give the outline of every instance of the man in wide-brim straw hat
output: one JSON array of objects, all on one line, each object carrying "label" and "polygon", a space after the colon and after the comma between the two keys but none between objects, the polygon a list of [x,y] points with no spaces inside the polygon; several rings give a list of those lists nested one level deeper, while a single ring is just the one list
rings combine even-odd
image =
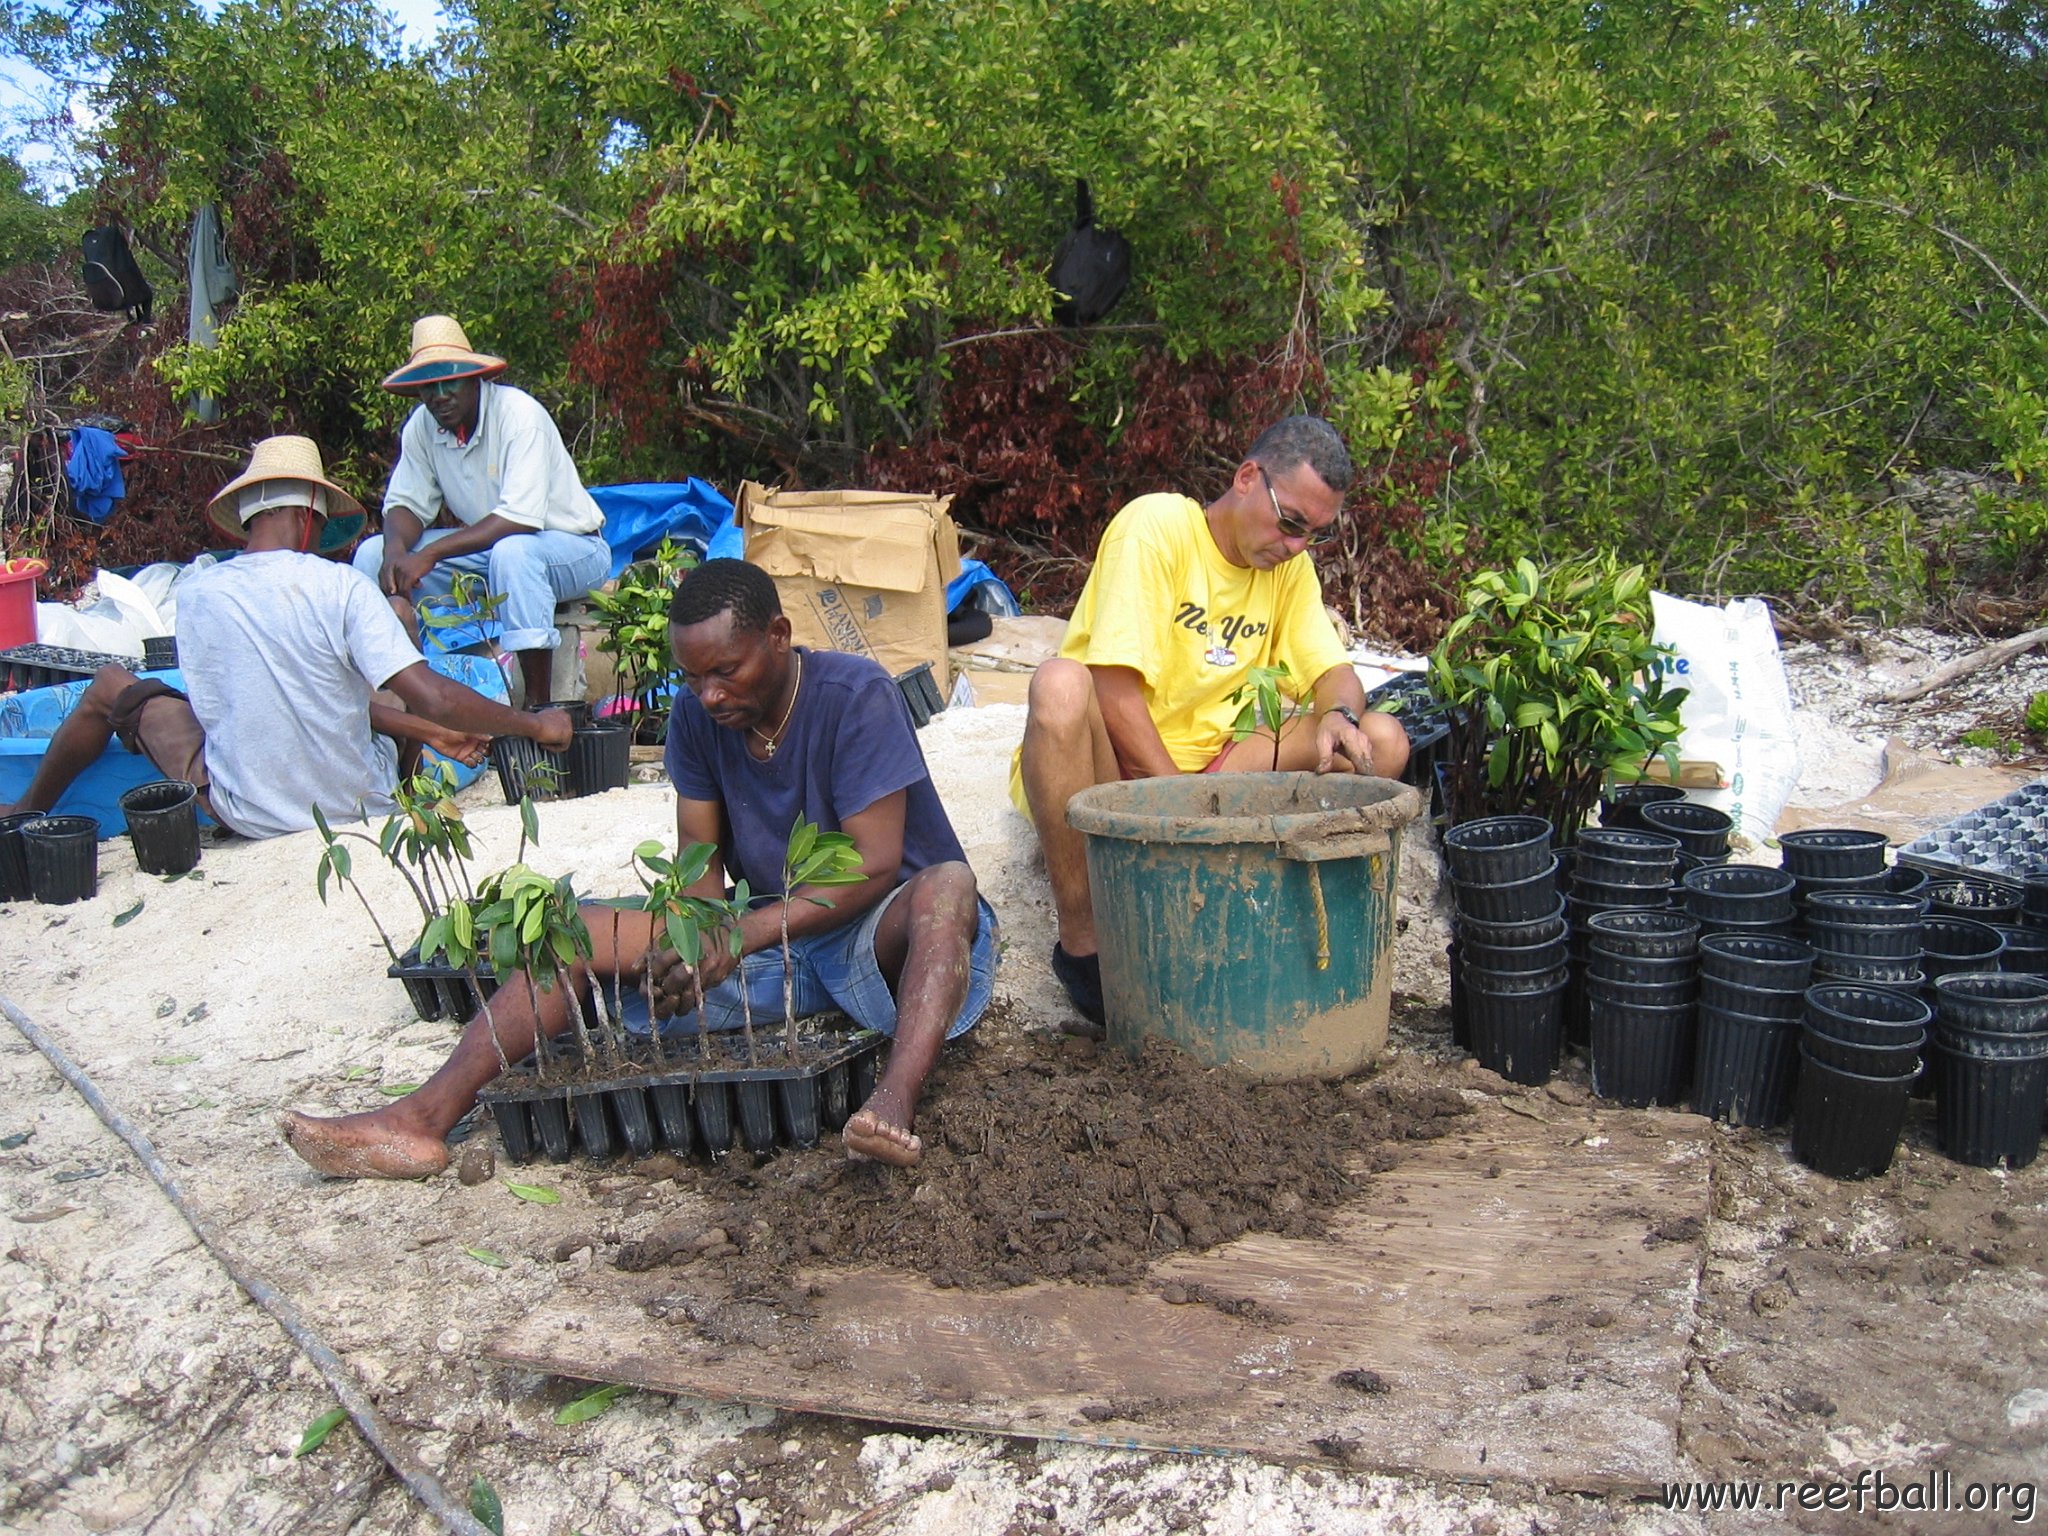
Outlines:
[{"label": "man in wide-brim straw hat", "polygon": [[[552,749],[566,747],[572,726],[565,711],[516,712],[432,671],[380,593],[349,566],[314,553],[346,544],[364,520],[360,503],[326,476],[318,447],[304,436],[277,436],[257,443],[246,470],[215,495],[209,508],[218,527],[247,546],[240,555],[187,576],[178,592],[178,643],[186,693],[117,665],[101,668],[55,735],[23,800],[13,810],[48,810],[117,735],[130,751],[144,754],[168,777],[197,785],[202,810],[233,832],[257,839],[311,828],[315,807],[332,822],[390,810],[403,742],[427,745],[455,759],[479,761],[491,735],[522,735]],[[374,697],[386,688],[404,707]]]},{"label": "man in wide-brim straw hat", "polygon": [[459,571],[482,576],[501,602],[496,613],[503,647],[518,655],[528,706],[550,699],[555,604],[587,592],[608,576],[612,555],[602,535],[604,516],[583,485],[552,418],[532,395],[493,381],[506,367],[504,359],[473,350],[461,326],[448,315],[429,315],[414,322],[410,358],[382,381],[384,388],[421,400],[402,429],[400,458],[384,494],[382,535],[366,540],[355,555],[355,566],[390,596],[411,624],[411,605],[421,597],[447,593]]}]

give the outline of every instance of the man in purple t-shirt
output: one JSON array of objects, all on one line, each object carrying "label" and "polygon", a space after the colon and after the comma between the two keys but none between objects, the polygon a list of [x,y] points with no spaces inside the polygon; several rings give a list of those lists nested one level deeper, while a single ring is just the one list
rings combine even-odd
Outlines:
[{"label": "man in purple t-shirt", "polygon": [[[998,928],[934,790],[902,697],[885,672],[865,657],[795,648],[771,578],[744,562],[716,559],[680,583],[670,610],[670,645],[687,684],[671,715],[666,764],[676,790],[678,842],[712,844],[720,850],[690,894],[722,898],[729,880],[746,880],[755,901],[739,925],[742,959],[713,944],[694,976],[670,949],[651,950],[652,924],[642,913],[589,921],[595,953],[572,990],[614,973],[634,987],[651,964],[659,1014],[672,1027],[691,1029],[700,985],[708,1028],[738,1027],[742,989],[757,1016],[778,1016],[782,1006],[781,938],[787,917],[798,1015],[835,1008],[894,1039],[881,1082],[841,1130],[848,1155],[909,1167],[922,1156],[913,1125],[918,1097],[941,1044],[975,1025],[992,996]],[[378,1112],[328,1119],[289,1114],[280,1127],[301,1158],[334,1176],[421,1177],[446,1167],[445,1137],[497,1072],[497,1051],[479,1014],[442,1068],[420,1089]],[[780,889],[780,871],[790,829],[798,816],[854,839],[866,880],[822,892],[830,906]],[[525,987],[501,988],[491,1008],[498,1038],[514,1061],[568,1026],[567,987],[538,995],[539,1016]]]}]

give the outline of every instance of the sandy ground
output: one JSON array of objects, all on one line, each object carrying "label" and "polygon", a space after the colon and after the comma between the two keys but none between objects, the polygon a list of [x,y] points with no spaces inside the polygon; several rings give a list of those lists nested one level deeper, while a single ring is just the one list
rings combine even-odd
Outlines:
[{"label": "sandy ground", "polygon": [[[498,1177],[392,1186],[319,1181],[282,1148],[272,1124],[282,1106],[326,1112],[371,1108],[439,1063],[453,1031],[412,1018],[369,921],[352,899],[315,900],[310,837],[208,850],[201,879],[166,882],[137,874],[124,840],[103,845],[101,895],[75,908],[0,907],[0,992],[55,1037],[139,1126],[244,1259],[293,1298],[452,1489],[484,1477],[503,1499],[508,1532],[1128,1533],[1653,1531],[1873,1527],[1824,1515],[1741,1523],[1509,1484],[1456,1484],[887,1428],[636,1393],[577,1427],[552,1422],[580,1385],[490,1365],[478,1345],[618,1245],[680,1215],[674,1184],[582,1165],[522,1174],[561,1192],[559,1206],[525,1204]],[[0,1528],[50,1532],[423,1532],[434,1528],[346,1426],[312,1456],[291,1453],[331,1396],[270,1320],[231,1283],[130,1157],[40,1056],[8,1029],[0,1043]],[[1702,1235],[1682,1447],[1705,1477],[1941,1465],[2042,1481],[2048,1425],[2048,1173],[1965,1170],[1940,1158],[1918,1120],[1891,1176],[1839,1186],[1792,1164],[1779,1137],[1714,1132],[1714,1215]],[[1022,708],[998,704],[940,715],[921,737],[944,799],[1004,928],[1001,1029],[1046,1029],[1066,1014],[1049,970],[1050,906],[1030,831],[1002,792]],[[1669,1116],[1599,1107],[1576,1068],[1546,1090],[1519,1090],[1475,1070],[1448,1043],[1434,857],[1422,836],[1406,852],[1394,1051],[1406,1068],[1533,1119],[1586,1121],[1591,1133],[1656,1137]],[[1926,639],[1927,653],[1795,647],[1795,690],[1813,746],[1800,798],[1824,805],[1876,782],[1884,736],[1908,723],[1936,747],[2012,699],[1975,690],[1949,713],[1888,714],[1868,701],[1894,668],[1928,665],[1945,643]],[[572,871],[591,895],[631,891],[630,847],[673,826],[665,788],[642,786],[544,809],[539,868]],[[469,796],[485,867],[513,853],[517,819],[480,789]],[[364,860],[367,893],[395,930],[406,926],[402,890]],[[2008,1521],[1958,1516],[1884,1529],[2005,1529]]]}]

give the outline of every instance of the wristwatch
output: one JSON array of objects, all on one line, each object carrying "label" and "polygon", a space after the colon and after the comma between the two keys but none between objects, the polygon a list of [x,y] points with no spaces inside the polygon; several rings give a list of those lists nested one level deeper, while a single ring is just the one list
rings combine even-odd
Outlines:
[{"label": "wristwatch", "polygon": [[1348,706],[1340,704],[1331,707],[1324,711],[1325,714],[1337,714],[1346,719],[1353,728],[1358,728],[1360,724],[1359,716]]}]

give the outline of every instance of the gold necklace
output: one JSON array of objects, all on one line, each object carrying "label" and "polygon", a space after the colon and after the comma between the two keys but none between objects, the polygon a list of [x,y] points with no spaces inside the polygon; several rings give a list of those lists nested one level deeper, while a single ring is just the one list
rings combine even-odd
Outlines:
[{"label": "gold necklace", "polygon": [[789,723],[801,685],[802,669],[802,652],[798,651],[796,658],[796,680],[792,690],[791,698],[782,718],[772,733],[762,731],[757,727],[750,728],[755,736],[759,737],[764,744],[766,757],[771,760],[776,753],[779,738]]}]

